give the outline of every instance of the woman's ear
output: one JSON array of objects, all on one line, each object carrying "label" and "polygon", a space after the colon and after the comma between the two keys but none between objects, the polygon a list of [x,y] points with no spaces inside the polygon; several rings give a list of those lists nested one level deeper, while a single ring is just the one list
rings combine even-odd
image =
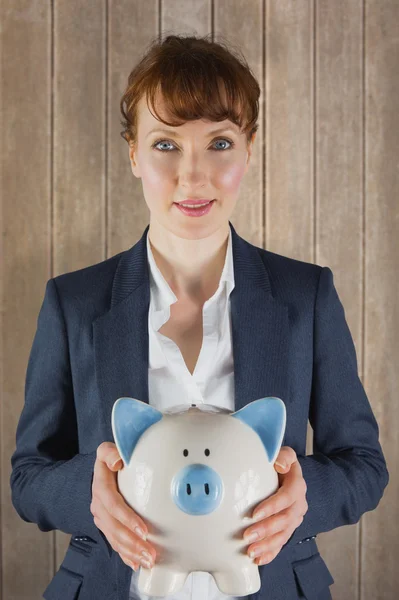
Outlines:
[{"label": "woman's ear", "polygon": [[253,146],[256,135],[256,131],[252,136],[251,140],[248,146],[247,151],[248,157],[247,155],[246,167],[245,171],[246,173],[249,167],[249,164],[252,153]]},{"label": "woman's ear", "polygon": [[129,142],[129,158],[133,175],[137,177],[138,179],[140,176],[139,169],[136,160],[136,150],[135,146],[133,142]]}]

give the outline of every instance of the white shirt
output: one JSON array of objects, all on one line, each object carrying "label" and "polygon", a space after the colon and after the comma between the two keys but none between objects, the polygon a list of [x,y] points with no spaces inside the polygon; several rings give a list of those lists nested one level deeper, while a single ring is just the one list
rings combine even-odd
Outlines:
[{"label": "white shirt", "polygon": [[[149,395],[149,404],[161,411],[183,404],[210,404],[234,411],[234,371],[231,328],[230,295],[235,285],[231,233],[230,227],[225,262],[218,288],[213,296],[203,304],[203,341],[198,359],[193,374],[188,370],[178,346],[169,338],[158,331],[170,317],[170,306],[178,300],[155,263],[147,233],[147,252],[150,280],[150,303],[148,317],[149,345],[149,371],[148,375]],[[183,587],[177,594],[167,596],[168,600],[235,600],[235,598],[219,592],[211,573],[197,571],[189,574]],[[153,600],[150,596],[139,593],[137,586],[140,569],[132,572],[129,600]]]}]

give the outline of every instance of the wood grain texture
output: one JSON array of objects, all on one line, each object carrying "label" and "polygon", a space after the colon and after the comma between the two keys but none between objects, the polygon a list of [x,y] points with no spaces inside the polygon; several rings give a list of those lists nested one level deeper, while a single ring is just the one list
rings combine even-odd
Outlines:
[{"label": "wood grain texture", "polygon": [[313,15],[312,4],[307,2],[268,0],[266,4],[265,32],[266,54],[266,79],[265,83],[266,107],[265,179],[266,183],[266,246],[268,250],[313,263],[313,221],[314,217],[313,202],[313,83]]},{"label": "wood grain texture", "polygon": [[44,535],[35,524],[26,523],[19,517],[11,503],[11,491],[9,483],[11,471],[10,457],[15,448],[15,432],[24,402],[24,383],[27,364],[46,283],[51,273],[51,11],[48,5],[38,0],[3,0],[0,10],[1,34],[1,166],[2,234],[1,272],[2,286],[2,342],[1,445],[1,534],[2,548],[0,582],[1,600],[39,598],[54,570],[53,553],[54,534]]},{"label": "wood grain texture", "polygon": [[144,198],[141,180],[133,176],[129,159],[128,144],[119,134],[122,130],[119,103],[127,84],[129,74],[135,65],[141,58],[149,42],[158,35],[159,19],[157,0],[139,0],[135,2],[124,0],[113,5],[108,15],[108,105],[107,120],[108,124],[107,203],[107,257],[112,256],[130,247],[138,240],[149,221],[150,214]]},{"label": "wood grain texture", "polygon": [[365,354],[364,369],[366,389],[380,428],[380,441],[385,455],[390,476],[390,482],[378,509],[364,515],[361,545],[362,553],[360,589],[360,600],[381,600],[397,598],[399,587],[399,573],[396,558],[398,531],[399,481],[397,473],[397,465],[399,453],[399,412],[398,395],[399,335],[399,181],[398,177],[399,157],[399,124],[398,109],[399,87],[399,2],[367,1],[365,7],[365,243],[365,317],[364,326]]},{"label": "wood grain texture", "polygon": [[[314,122],[315,145],[314,152],[315,196],[315,263],[329,266],[333,272],[335,285],[345,309],[347,321],[353,337],[357,353],[359,373],[362,379],[362,351],[363,293],[363,160],[363,72],[362,57],[363,13],[361,0],[348,3],[343,0],[333,3],[323,0],[315,3],[315,50],[314,79],[315,99]],[[354,599],[358,597],[359,545],[362,523],[341,527],[318,536],[320,551],[325,558],[335,580],[332,590],[334,599],[349,598]]]},{"label": "wood grain texture", "polygon": [[[239,234],[252,243],[289,257],[331,267],[356,348],[359,372],[380,428],[380,438],[390,473],[390,483],[378,508],[362,517],[359,523],[318,535],[318,546],[336,582],[331,588],[334,600],[396,600],[399,581],[395,560],[399,481],[395,469],[398,454],[399,312],[398,306],[399,220],[398,143],[399,51],[399,3],[395,0],[303,0],[161,0],[105,0],[71,1],[3,0],[0,5],[1,37],[1,95],[0,118],[2,217],[1,258],[1,422],[1,500],[0,527],[2,543],[0,600],[39,598],[64,557],[70,536],[58,531],[46,533],[20,519],[12,505],[9,485],[10,457],[15,448],[15,433],[23,403],[26,367],[48,278],[96,263],[134,245],[150,220],[141,182],[131,173],[127,142],[121,138],[119,103],[130,73],[152,39],[172,34],[220,35],[243,52],[261,87],[259,124],[250,167],[240,187],[240,195],[231,219]],[[312,453],[312,429],[308,426],[307,454]]]},{"label": "wood grain texture", "polygon": [[96,0],[82,3],[78,0],[66,2],[55,2],[54,9],[54,114],[53,133],[54,137],[53,160],[54,184],[54,275],[81,268],[104,259],[105,223],[104,199],[105,195],[105,158],[107,150],[105,132],[105,109],[106,37],[105,4]]}]

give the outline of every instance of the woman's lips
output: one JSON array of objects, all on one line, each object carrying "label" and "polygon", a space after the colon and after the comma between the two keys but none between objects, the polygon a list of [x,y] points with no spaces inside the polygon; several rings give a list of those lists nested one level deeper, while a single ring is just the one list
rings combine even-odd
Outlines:
[{"label": "woman's lips", "polygon": [[205,215],[209,213],[215,201],[211,200],[204,206],[199,207],[195,209],[195,206],[189,207],[185,207],[178,203],[175,203],[178,210],[187,216],[198,217]]},{"label": "woman's lips", "polygon": [[183,204],[194,206],[200,204],[208,203],[209,202],[213,201],[213,199],[188,199],[175,203],[180,205]]}]

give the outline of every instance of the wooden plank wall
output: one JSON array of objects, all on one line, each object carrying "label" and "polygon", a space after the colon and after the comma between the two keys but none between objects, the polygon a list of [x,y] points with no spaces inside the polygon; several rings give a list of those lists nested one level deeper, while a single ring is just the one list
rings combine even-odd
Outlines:
[{"label": "wooden plank wall", "polygon": [[[231,218],[239,234],[253,243],[284,255],[331,267],[355,343],[359,372],[380,427],[380,438],[390,473],[390,484],[377,510],[365,514],[359,523],[319,535],[319,548],[335,579],[332,591],[335,600],[395,600],[399,587],[399,572],[394,561],[398,533],[399,479],[396,473],[399,411],[397,400],[399,349],[398,335],[399,191],[398,171],[399,3],[395,0],[250,0],[157,0],[81,1],[2,0],[0,10],[1,32],[1,180],[2,203],[1,272],[2,303],[1,372],[1,600],[38,598],[62,560],[70,537],[61,532],[44,533],[19,518],[11,504],[9,481],[16,428],[24,400],[24,385],[27,362],[47,278],[101,261],[136,243],[150,219],[139,180],[131,175],[127,144],[120,136],[119,100],[130,71],[151,38],[172,33],[221,34],[242,50],[261,85],[260,122],[250,169],[242,185],[240,199]],[[312,437],[309,425],[308,453],[312,453]]]}]

